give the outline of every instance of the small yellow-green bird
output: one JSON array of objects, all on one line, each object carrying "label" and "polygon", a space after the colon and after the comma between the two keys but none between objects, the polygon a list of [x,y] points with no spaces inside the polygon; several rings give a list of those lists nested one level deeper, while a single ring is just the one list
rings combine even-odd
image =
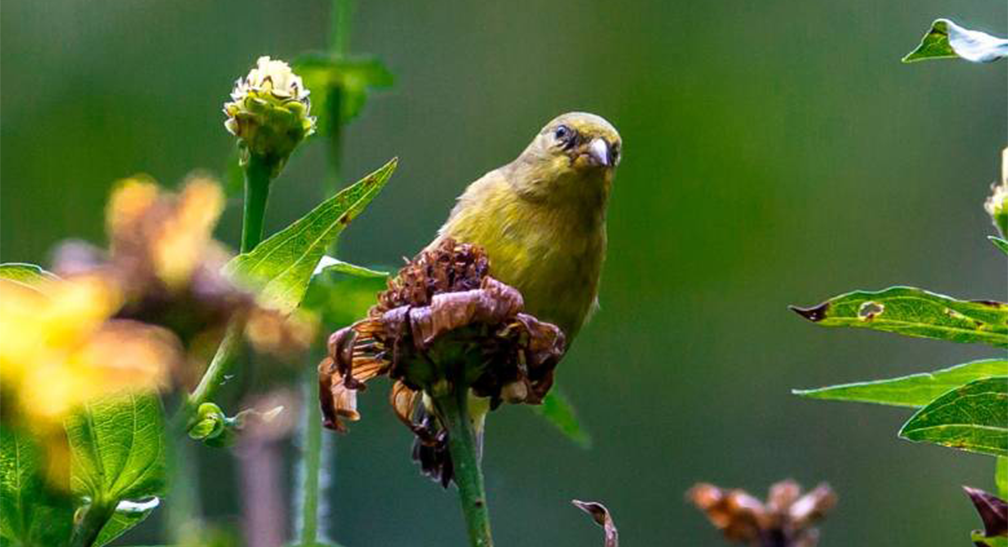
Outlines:
[{"label": "small yellow-green bird", "polygon": [[[615,170],[620,161],[622,144],[617,130],[601,116],[580,112],[572,112],[558,116],[545,125],[515,160],[486,174],[468,186],[428,249],[433,248],[446,238],[483,247],[490,260],[490,274],[495,278],[518,289],[523,296],[526,311],[539,319],[556,325],[564,332],[568,348],[596,306],[600,275],[606,251],[606,210]],[[426,446],[418,442],[414,446],[414,456],[427,474],[447,487],[452,477],[452,466],[445,446]],[[481,445],[484,420],[489,407],[488,400],[470,396],[470,411],[477,437],[477,444]]]},{"label": "small yellow-green bird", "polygon": [[432,246],[446,238],[483,247],[489,256],[492,276],[518,289],[523,295],[526,311],[540,319],[557,325],[565,334],[568,348],[596,305],[600,274],[606,250],[606,209],[615,169],[620,160],[622,143],[619,134],[609,122],[594,114],[574,112],[558,116],[545,125],[523,152],[513,161],[488,173],[467,187]]}]

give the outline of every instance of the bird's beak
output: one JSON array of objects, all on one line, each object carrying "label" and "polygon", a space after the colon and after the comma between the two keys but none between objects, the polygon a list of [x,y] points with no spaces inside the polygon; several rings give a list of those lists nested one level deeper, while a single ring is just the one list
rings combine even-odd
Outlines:
[{"label": "bird's beak", "polygon": [[590,142],[588,152],[592,159],[599,165],[608,167],[612,167],[612,156],[607,141],[601,137],[597,137]]}]

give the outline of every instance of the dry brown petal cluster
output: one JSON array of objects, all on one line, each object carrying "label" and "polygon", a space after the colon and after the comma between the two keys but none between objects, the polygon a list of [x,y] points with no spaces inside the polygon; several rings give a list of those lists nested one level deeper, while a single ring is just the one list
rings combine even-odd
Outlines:
[{"label": "dry brown petal cluster", "polygon": [[[396,380],[389,399],[396,413],[427,446],[439,444],[431,418],[416,410],[425,392],[431,394],[447,388],[449,379],[463,376],[476,395],[490,398],[491,409],[503,402],[539,404],[552,385],[555,366],[563,354],[564,336],[559,329],[522,312],[523,299],[517,290],[490,277],[490,264],[482,249],[448,239],[419,255],[389,281],[388,289],[379,295],[378,302],[364,319],[331,335],[329,342],[329,356],[319,364],[320,398],[326,427],[345,432],[342,420],[357,420],[356,394],[368,379],[385,374]],[[465,370],[444,370],[460,366]]]},{"label": "dry brown petal cluster", "polygon": [[825,482],[802,496],[801,488],[795,481],[785,480],[771,486],[765,503],[739,489],[727,490],[708,484],[701,483],[693,487],[687,494],[688,499],[706,514],[709,520],[731,541],[757,547],[779,546],[786,547],[814,547],[818,544],[819,532],[813,525],[835,506],[837,497]]}]

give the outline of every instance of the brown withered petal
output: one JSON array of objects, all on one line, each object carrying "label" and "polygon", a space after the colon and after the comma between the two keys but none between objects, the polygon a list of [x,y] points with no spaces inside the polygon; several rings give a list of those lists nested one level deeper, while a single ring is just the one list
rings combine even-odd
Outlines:
[{"label": "brown withered petal", "polygon": [[963,486],[964,490],[974,505],[984,525],[984,535],[987,537],[1008,536],[1008,504],[999,497],[979,489]]},{"label": "brown withered petal", "polygon": [[603,528],[605,540],[604,547],[618,547],[619,543],[618,535],[618,531],[616,527],[609,511],[603,504],[596,502],[588,502],[577,500],[572,500],[572,504],[591,516],[596,523]]},{"label": "brown withered petal", "polygon": [[800,486],[791,479],[771,485],[765,504],[742,490],[725,490],[709,484],[698,484],[687,492],[687,499],[703,511],[714,526],[719,529],[728,540],[753,546],[814,547],[818,542],[818,531],[811,526],[836,504],[836,496],[827,485],[821,484],[811,491],[802,496]]}]

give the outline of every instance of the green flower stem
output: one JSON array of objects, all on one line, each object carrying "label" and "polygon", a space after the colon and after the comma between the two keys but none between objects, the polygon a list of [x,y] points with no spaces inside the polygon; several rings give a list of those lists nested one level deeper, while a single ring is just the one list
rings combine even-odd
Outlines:
[{"label": "green flower stem", "polygon": [[71,547],[90,547],[98,537],[102,529],[115,513],[115,504],[111,504],[97,501],[82,509],[83,513],[79,521],[75,522],[70,544]]},{"label": "green flower stem", "polygon": [[184,427],[186,431],[195,424],[198,417],[197,410],[201,404],[212,400],[234,366],[236,353],[241,349],[242,335],[245,326],[244,321],[236,320],[230,323],[218,349],[211,362],[197,386],[187,398],[181,410],[181,418],[184,422]]},{"label": "green flower stem", "polygon": [[316,544],[318,533],[318,520],[320,485],[320,472],[322,448],[322,423],[320,407],[317,402],[319,397],[319,383],[315,374],[307,373],[305,396],[306,396],[304,434],[302,461],[304,472],[303,478],[302,521],[300,540],[302,546],[311,546]]},{"label": "green flower stem", "polygon": [[351,0],[333,0],[331,13],[329,42],[330,52],[338,56],[342,56],[347,54],[349,49],[350,33],[350,21],[353,8]]},{"label": "green flower stem", "polygon": [[245,167],[245,194],[241,251],[243,253],[249,252],[263,239],[264,220],[270,184],[275,163],[257,154],[251,154]]},{"label": "green flower stem", "polygon": [[486,497],[483,481],[483,476],[471,418],[468,409],[468,387],[457,384],[455,388],[442,396],[435,398],[434,402],[443,424],[448,430],[449,450],[454,467],[454,478],[457,486],[471,547],[492,547],[493,543],[491,535]]}]

